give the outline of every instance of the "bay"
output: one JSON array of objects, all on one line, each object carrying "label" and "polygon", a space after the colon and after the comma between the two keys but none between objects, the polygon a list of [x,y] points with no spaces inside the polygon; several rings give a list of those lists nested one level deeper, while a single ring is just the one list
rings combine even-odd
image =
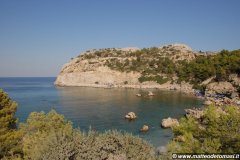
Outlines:
[{"label": "bay", "polygon": [[[161,120],[168,117],[181,118],[184,114],[184,109],[187,108],[199,107],[203,104],[201,100],[189,95],[175,91],[167,91],[156,89],[132,89],[114,88],[110,89],[82,87],[58,87],[54,86],[55,77],[22,77],[14,78],[0,78],[0,88],[4,89],[14,101],[18,102],[18,109],[16,115],[20,122],[25,122],[29,114],[34,111],[42,111],[47,112],[54,109],[59,113],[63,114],[65,118],[73,122],[74,127],[79,128],[84,131],[88,131],[89,127],[100,132],[103,132],[110,129],[114,129],[128,132],[138,136],[150,142],[155,146],[166,145],[172,137],[172,133],[171,129],[162,129],[160,126]],[[133,121],[129,121],[124,118],[125,114],[131,111],[137,114],[137,119]],[[150,127],[149,133],[140,133],[139,130],[144,124]],[[152,91],[155,95],[154,97],[147,96],[148,91]],[[137,97],[136,93],[141,93],[143,97]]]}]

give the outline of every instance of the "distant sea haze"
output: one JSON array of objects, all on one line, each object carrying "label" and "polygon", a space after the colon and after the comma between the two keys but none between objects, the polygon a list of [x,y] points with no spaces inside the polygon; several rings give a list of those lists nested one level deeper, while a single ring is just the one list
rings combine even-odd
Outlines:
[{"label": "distant sea haze", "polygon": [[[184,108],[201,107],[202,101],[188,95],[174,91],[167,91],[152,89],[150,90],[156,95],[153,97],[146,96],[149,90],[131,89],[120,89],[114,88],[110,89],[83,87],[55,87],[54,85],[55,77],[46,77],[44,78],[0,78],[0,88],[3,88],[8,93],[10,97],[18,103],[18,108],[16,116],[18,117],[20,122],[24,122],[29,114],[34,111],[43,111],[47,112],[53,109],[64,115],[66,119],[72,121],[74,126],[86,131],[87,131],[91,125],[91,128],[101,132],[111,129],[115,129],[130,132],[147,140],[155,146],[164,145],[172,138],[172,131],[169,129],[162,129],[160,126],[161,119],[169,117],[180,118],[184,113]],[[135,112],[138,118],[132,122],[124,119],[125,114],[131,111]],[[149,132],[145,133],[140,133],[139,130],[144,124],[148,125],[150,128]],[[143,97],[137,97],[136,93],[141,93]]]}]

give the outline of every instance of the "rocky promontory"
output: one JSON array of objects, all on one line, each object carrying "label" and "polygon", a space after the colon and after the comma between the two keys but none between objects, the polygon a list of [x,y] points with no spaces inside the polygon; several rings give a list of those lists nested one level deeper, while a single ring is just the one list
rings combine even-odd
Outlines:
[{"label": "rocky promontory", "polygon": [[[55,82],[55,85],[60,86],[73,86],[96,87],[110,88],[114,87],[133,88],[153,88],[174,90],[178,90],[189,93],[194,93],[194,88],[202,91],[206,90],[207,95],[217,94],[223,91],[229,94],[233,92],[236,94],[239,88],[239,68],[240,50],[229,52],[230,51],[214,52],[193,51],[189,46],[182,44],[172,44],[167,46],[138,49],[140,48],[110,48],[89,50],[72,59],[71,61],[63,66]],[[225,64],[219,64],[221,60]],[[225,57],[228,56],[225,63]],[[227,63],[234,63],[231,65]],[[223,89],[225,85],[225,90]]]},{"label": "rocky promontory", "polygon": [[[190,61],[194,59],[196,55],[196,52],[193,52],[191,48],[185,45],[179,44],[175,44],[157,48],[149,49],[143,49],[141,50],[137,48],[123,48],[121,49],[111,48],[95,50],[90,50],[83,53],[79,56],[73,59],[68,63],[64,65],[55,82],[55,85],[62,86],[76,86],[99,87],[107,87],[105,88],[113,87],[136,88],[151,88],[168,89],[181,90],[187,92],[193,92],[192,87],[189,83],[184,82],[180,83],[171,83],[170,79],[165,81],[164,83],[160,84],[153,80],[145,81],[141,83],[139,79],[144,71],[143,65],[142,68],[134,68],[133,64],[139,61],[143,61],[142,57],[149,62],[154,61],[155,58],[163,58],[167,57],[174,61],[179,61],[183,60]],[[122,63],[129,66],[129,69],[123,70],[116,69],[119,64]],[[151,56],[144,55],[144,51],[149,52],[155,50],[154,52],[157,52],[158,57]],[[163,73],[159,73],[159,75],[166,79],[166,75]],[[156,68],[159,66],[155,65],[152,67]]]}]

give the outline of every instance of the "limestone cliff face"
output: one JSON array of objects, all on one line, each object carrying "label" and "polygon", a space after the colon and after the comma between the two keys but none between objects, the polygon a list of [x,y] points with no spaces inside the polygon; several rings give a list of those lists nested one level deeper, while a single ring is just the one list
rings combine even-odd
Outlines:
[{"label": "limestone cliff face", "polygon": [[66,65],[62,72],[59,74],[55,83],[56,85],[63,86],[82,86],[103,87],[116,87],[122,85],[140,85],[140,83],[138,80],[139,76],[140,78],[140,73],[135,72],[130,72],[128,73],[124,72],[114,71],[104,66],[100,66],[93,68],[90,70],[79,71],[79,70],[83,70],[84,67],[85,66],[77,66],[79,67],[83,67],[83,68],[78,68],[72,72],[64,72],[64,69],[68,69],[71,68],[72,64],[71,63],[68,65]]},{"label": "limestone cliff face", "polygon": [[[128,62],[130,66],[134,64],[134,61],[137,61],[137,56],[139,49],[137,48],[125,48],[121,49],[107,49],[93,50],[87,51],[77,57],[73,59],[68,63],[64,65],[55,82],[55,85],[60,86],[79,86],[102,87],[118,87],[141,88],[156,88],[171,89],[182,90],[188,92],[192,92],[192,86],[186,83],[178,84],[170,84],[170,81],[163,84],[160,84],[153,81],[149,81],[141,83],[139,82],[139,78],[142,72],[138,68],[134,71],[119,71],[115,69],[111,68],[107,65],[112,60],[120,62],[124,64]],[[161,58],[167,57],[174,61],[183,60],[190,61],[195,58],[195,53],[186,45],[175,44],[157,48],[157,55]],[[147,55],[145,58],[150,59],[149,61],[153,60],[157,57]],[[116,62],[116,66],[118,65]]]}]

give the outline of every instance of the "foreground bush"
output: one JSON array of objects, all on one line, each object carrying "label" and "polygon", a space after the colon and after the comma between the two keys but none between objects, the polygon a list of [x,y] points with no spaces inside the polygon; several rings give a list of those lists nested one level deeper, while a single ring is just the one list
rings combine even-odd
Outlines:
[{"label": "foreground bush", "polygon": [[225,107],[223,111],[218,108],[214,106],[210,106],[204,110],[204,116],[199,120],[192,118],[182,118],[180,121],[180,125],[173,128],[175,139],[170,143],[169,148],[171,152],[178,153],[238,153],[240,149],[240,111],[238,107],[230,106]]},{"label": "foreground bush", "polygon": [[119,159],[117,158],[126,159],[154,159],[154,152],[153,147],[143,140],[137,137],[135,137],[127,133],[123,133],[115,131],[109,131],[105,133],[99,133],[92,131],[87,132],[89,133],[83,133],[78,130],[73,128],[70,122],[65,120],[63,116],[58,114],[54,110],[46,114],[42,112],[39,113],[35,112],[31,113],[26,123],[20,125],[20,130],[23,134],[23,154],[25,159],[47,160],[72,159],[86,160],[97,159],[101,160],[106,159]]},{"label": "foreground bush", "polygon": [[12,101],[4,91],[0,89],[0,159],[4,157],[11,156],[19,153],[18,143],[20,138],[20,136],[19,132],[17,132],[16,124],[17,120],[15,116],[15,111],[16,113],[17,106],[16,102]]},{"label": "foreground bush", "polygon": [[74,148],[73,141],[74,143],[75,134],[79,133],[73,129],[71,123],[65,120],[63,116],[58,114],[54,111],[52,111],[47,114],[43,112],[38,113],[33,111],[29,116],[26,123],[20,125],[20,130],[23,134],[22,145],[24,158],[27,159],[66,159],[71,157]]}]

